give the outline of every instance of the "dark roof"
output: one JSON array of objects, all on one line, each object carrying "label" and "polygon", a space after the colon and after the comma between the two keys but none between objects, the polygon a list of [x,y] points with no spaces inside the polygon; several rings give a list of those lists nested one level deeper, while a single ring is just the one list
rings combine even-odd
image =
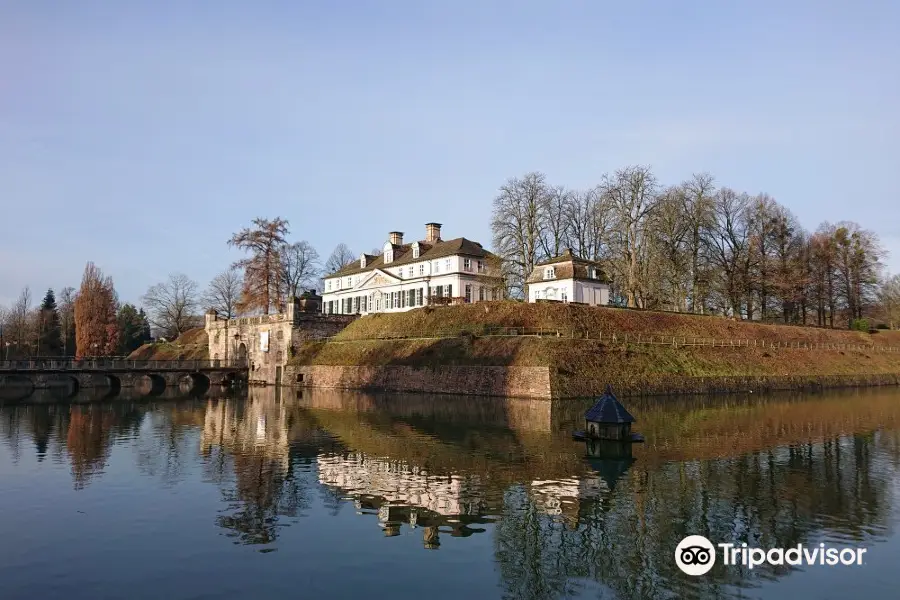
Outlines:
[{"label": "dark roof", "polygon": [[[537,263],[525,283],[534,283],[542,281],[548,281],[566,279],[577,279],[593,281],[604,283],[608,282],[608,278],[603,271],[599,262],[581,258],[573,254],[570,248],[559,256]],[[550,280],[544,279],[544,266],[555,266],[555,277]],[[600,269],[599,278],[590,277],[589,267]]]},{"label": "dark roof", "polygon": [[[325,278],[350,275],[398,266],[455,255],[465,255],[480,258],[488,258],[494,255],[483,248],[479,243],[461,237],[445,241],[427,242],[421,241],[399,245],[393,245],[394,259],[389,263],[385,263],[383,253],[376,256],[366,254],[366,267],[360,267],[359,259],[355,260],[333,273],[326,275]],[[412,248],[414,243],[418,243],[420,250],[420,257],[414,258]]]},{"label": "dark roof", "polygon": [[608,385],[605,392],[589,410],[585,414],[585,420],[606,424],[613,424],[632,423],[636,420],[615,397],[610,386]]}]

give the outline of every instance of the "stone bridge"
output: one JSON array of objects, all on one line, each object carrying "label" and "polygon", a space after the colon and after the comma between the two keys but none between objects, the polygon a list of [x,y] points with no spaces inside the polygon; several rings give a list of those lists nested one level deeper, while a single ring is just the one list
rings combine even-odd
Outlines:
[{"label": "stone bridge", "polygon": [[204,393],[213,386],[228,387],[247,378],[247,361],[197,360],[171,360],[85,359],[57,359],[51,358],[16,361],[0,361],[0,399],[23,399],[40,389],[53,390],[57,396],[66,398],[74,396],[83,390],[98,390],[102,397],[114,397],[124,388],[132,388],[148,396],[159,395],[168,388],[176,388],[185,393]]}]

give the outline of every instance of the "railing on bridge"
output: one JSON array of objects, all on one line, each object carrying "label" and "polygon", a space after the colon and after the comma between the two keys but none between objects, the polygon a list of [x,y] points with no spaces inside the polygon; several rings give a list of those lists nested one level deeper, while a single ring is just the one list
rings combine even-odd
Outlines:
[{"label": "railing on bridge", "polygon": [[124,358],[111,358],[106,357],[77,359],[71,358],[38,358],[22,360],[0,361],[0,371],[10,371],[109,370],[131,370],[135,371],[146,370],[192,371],[208,369],[243,369],[247,367],[247,360],[217,360],[199,359],[177,360],[132,360]]}]

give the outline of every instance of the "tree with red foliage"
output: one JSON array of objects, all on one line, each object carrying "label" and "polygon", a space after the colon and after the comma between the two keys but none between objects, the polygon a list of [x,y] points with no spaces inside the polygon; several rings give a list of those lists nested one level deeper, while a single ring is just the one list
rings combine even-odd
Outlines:
[{"label": "tree with red foliage", "polygon": [[104,277],[100,269],[90,262],[86,266],[79,292],[75,300],[76,357],[95,356],[109,356],[115,354],[118,344],[117,299],[112,280],[109,276]]}]

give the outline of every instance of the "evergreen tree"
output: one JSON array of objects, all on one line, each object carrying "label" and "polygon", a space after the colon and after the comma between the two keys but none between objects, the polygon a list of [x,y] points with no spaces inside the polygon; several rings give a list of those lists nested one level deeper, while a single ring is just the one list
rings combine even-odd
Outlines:
[{"label": "evergreen tree", "polygon": [[131,304],[126,303],[118,310],[117,320],[119,332],[119,343],[118,354],[124,356],[128,355],[144,343],[144,319],[138,311],[136,307]]},{"label": "evergreen tree", "polygon": [[60,320],[54,293],[52,289],[48,289],[39,311],[38,325],[39,329],[38,336],[37,356],[58,356],[61,354],[63,345],[61,331]]},{"label": "evergreen tree", "polygon": [[141,336],[142,344],[151,342],[152,338],[151,331],[151,326],[148,317],[142,307],[139,311],[139,316],[141,320]]}]

